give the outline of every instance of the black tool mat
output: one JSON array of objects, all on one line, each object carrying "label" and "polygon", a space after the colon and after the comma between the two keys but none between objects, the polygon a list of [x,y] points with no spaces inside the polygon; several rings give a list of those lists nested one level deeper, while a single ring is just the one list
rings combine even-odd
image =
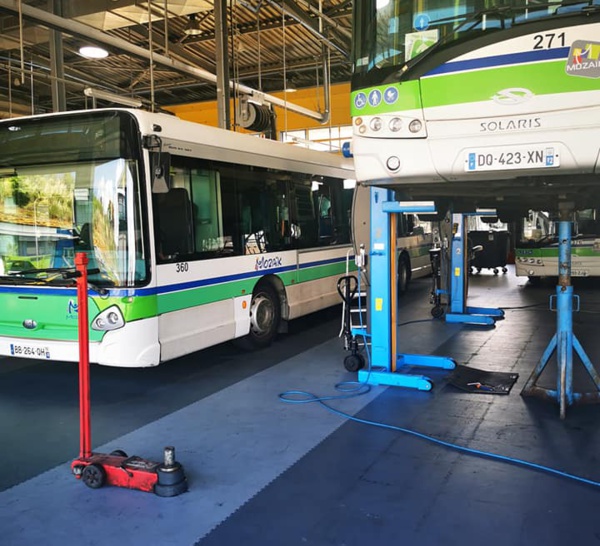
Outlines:
[{"label": "black tool mat", "polygon": [[464,366],[458,364],[448,380],[450,384],[469,393],[488,394],[508,394],[518,378],[518,373],[498,372],[492,372]]}]

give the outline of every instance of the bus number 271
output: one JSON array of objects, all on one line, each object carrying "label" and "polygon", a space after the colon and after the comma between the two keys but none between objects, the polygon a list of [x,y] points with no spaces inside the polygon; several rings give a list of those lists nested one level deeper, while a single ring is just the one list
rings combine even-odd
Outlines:
[{"label": "bus number 271", "polygon": [[554,46],[555,47],[565,47],[565,33],[563,32],[558,34],[554,33],[536,34],[534,37],[534,44],[533,49],[550,49]]}]

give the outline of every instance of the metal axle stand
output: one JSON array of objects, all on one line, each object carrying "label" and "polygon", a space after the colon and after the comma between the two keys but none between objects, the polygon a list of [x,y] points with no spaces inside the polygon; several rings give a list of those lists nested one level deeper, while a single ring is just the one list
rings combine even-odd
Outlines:
[{"label": "metal axle stand", "polygon": [[371,235],[370,272],[371,276],[369,306],[371,321],[371,367],[367,370],[359,370],[358,380],[365,383],[407,387],[427,391],[433,388],[432,381],[426,376],[398,372],[403,367],[412,366],[449,369],[454,369],[456,364],[451,358],[427,355],[397,353],[397,288],[396,277],[397,255],[397,214],[404,213],[434,212],[434,204],[412,203],[400,203],[393,200],[393,191],[372,187],[370,192],[371,206]]},{"label": "metal axle stand", "polygon": [[448,295],[449,301],[449,312],[445,315],[446,322],[453,323],[465,323],[490,326],[495,324],[496,320],[504,317],[504,311],[500,309],[467,306],[469,263],[467,244],[467,231],[465,225],[465,214],[452,214],[453,228],[451,263],[451,274],[450,291]]},{"label": "metal axle stand", "polygon": [[[579,297],[573,295],[573,288],[571,284],[571,226],[570,213],[561,211],[559,226],[559,272],[558,283],[555,296],[551,296],[550,306],[552,310],[554,298],[556,302],[557,324],[556,331],[539,362],[521,392],[521,396],[537,396],[544,399],[556,400],[560,405],[560,418],[564,420],[566,413],[566,407],[578,402],[595,403],[600,402],[600,377],[591,362],[574,333],[572,317],[573,311],[573,300],[577,302],[577,311],[579,307]],[[572,372],[574,348],[596,387],[597,391],[585,393],[573,392]],[[556,350],[558,368],[556,389],[548,389],[537,386],[536,383],[548,362]]]}]

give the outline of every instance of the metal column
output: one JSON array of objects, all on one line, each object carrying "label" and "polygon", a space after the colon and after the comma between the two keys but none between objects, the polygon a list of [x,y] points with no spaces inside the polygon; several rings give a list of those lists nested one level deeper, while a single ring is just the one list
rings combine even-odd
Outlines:
[{"label": "metal column", "polygon": [[[50,66],[51,72],[51,85],[53,112],[57,112],[66,111],[66,92],[64,80],[64,58],[62,38],[62,33],[51,28],[50,27],[49,32]],[[56,15],[63,16],[63,0],[51,0],[49,4],[49,9]]]},{"label": "metal column", "polygon": [[[556,295],[550,297],[550,307],[552,311],[554,302],[557,315],[556,330],[540,361],[530,376],[521,393],[522,396],[536,396],[546,399],[556,400],[560,406],[560,416],[563,420],[566,415],[566,407],[578,402],[596,403],[600,401],[600,377],[577,338],[573,332],[573,301],[577,302],[577,311],[579,307],[579,298],[573,294],[573,288],[571,284],[571,238],[572,234],[570,212],[561,211],[559,226],[559,273]],[[597,389],[595,392],[582,393],[573,392],[572,372],[573,368],[573,348],[575,350]],[[555,351],[557,358],[557,390],[538,387],[536,383]]]},{"label": "metal column", "polygon": [[366,383],[408,387],[428,391],[432,389],[432,382],[427,376],[398,372],[404,366],[416,366],[454,370],[456,364],[451,358],[425,355],[396,353],[397,341],[396,308],[397,304],[395,267],[396,261],[396,215],[400,213],[417,212],[434,212],[434,207],[415,203],[403,204],[395,201],[392,190],[371,187],[370,193],[371,210],[370,289],[370,314],[371,364],[369,369],[358,371],[358,380]]},{"label": "metal column", "polygon": [[215,51],[217,79],[217,106],[219,127],[228,130],[231,128],[230,109],[230,83],[229,68],[228,45],[227,3],[226,0],[215,0],[214,5],[215,29]]},{"label": "metal column", "polygon": [[484,325],[494,325],[496,320],[504,317],[504,313],[501,309],[476,307],[467,306],[469,262],[467,239],[467,231],[465,225],[465,214],[452,214],[453,234],[451,248],[451,278],[448,295],[449,303],[449,310],[445,318],[448,323],[466,323]]}]

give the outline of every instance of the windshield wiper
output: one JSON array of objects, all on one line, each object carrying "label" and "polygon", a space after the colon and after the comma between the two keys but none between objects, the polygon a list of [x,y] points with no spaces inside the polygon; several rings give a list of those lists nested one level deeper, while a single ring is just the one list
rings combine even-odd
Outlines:
[{"label": "windshield wiper", "polygon": [[[80,274],[79,270],[73,269],[69,269],[62,272],[62,279],[72,280],[74,281]],[[88,279],[87,286],[96,292],[101,296],[104,296],[108,294],[108,290],[93,283]],[[87,270],[88,275],[100,273],[100,270],[96,268],[92,269]]]},{"label": "windshield wiper", "polygon": [[[65,285],[71,285],[75,284],[75,279],[79,276],[79,272],[74,267],[64,268],[43,268],[35,269],[35,268],[9,273],[8,276],[0,276],[0,279],[5,280],[11,279],[14,282],[10,284],[18,284],[22,281],[25,281],[25,284],[36,284],[40,283],[45,284],[56,283],[56,281],[67,281]],[[97,293],[102,296],[107,294],[108,290],[93,283],[88,280],[88,286]],[[56,273],[61,275],[51,278],[37,277],[33,278],[27,277],[22,275],[36,274],[37,273]],[[100,273],[100,269],[94,268],[87,271],[88,275],[92,275]]]},{"label": "windshield wiper", "polygon": [[71,285],[71,281],[63,278],[64,277],[54,277],[49,279],[45,278],[25,277],[21,277],[11,274],[7,275],[0,275],[0,284],[21,285],[39,285],[58,284],[66,286]]},{"label": "windshield wiper", "polygon": [[9,272],[8,276],[20,276],[33,274],[40,273],[61,273],[74,270],[71,268],[29,268],[31,269],[26,269],[18,271]]}]

